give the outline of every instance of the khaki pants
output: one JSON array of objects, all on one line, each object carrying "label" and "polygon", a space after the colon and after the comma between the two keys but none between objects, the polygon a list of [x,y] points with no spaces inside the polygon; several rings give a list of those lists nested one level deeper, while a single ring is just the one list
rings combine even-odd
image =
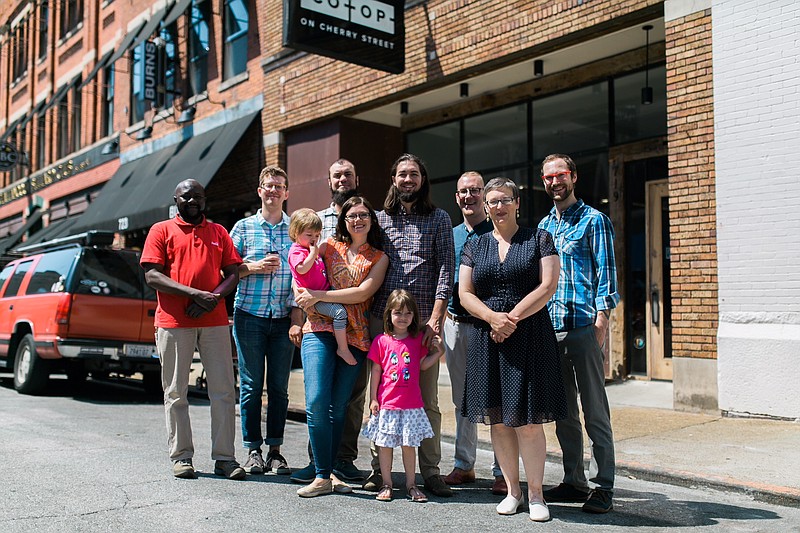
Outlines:
[{"label": "khaki pants", "polygon": [[188,402],[188,383],[195,347],[199,351],[201,360],[206,373],[211,412],[212,460],[233,460],[235,456],[235,391],[229,326],[197,328],[156,328],[156,344],[162,367],[162,384],[164,391],[164,402],[170,460],[192,459],[194,452]]}]

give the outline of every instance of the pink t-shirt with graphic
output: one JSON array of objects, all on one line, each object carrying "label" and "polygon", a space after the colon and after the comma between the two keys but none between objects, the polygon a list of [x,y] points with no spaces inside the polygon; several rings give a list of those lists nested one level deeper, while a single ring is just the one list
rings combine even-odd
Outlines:
[{"label": "pink t-shirt with graphic", "polygon": [[382,368],[382,376],[378,387],[377,398],[381,409],[414,409],[424,407],[419,381],[421,360],[427,355],[428,351],[422,342],[423,336],[421,332],[415,337],[409,336],[401,340],[394,339],[391,335],[382,334],[374,339],[367,357]]},{"label": "pink t-shirt with graphic", "polygon": [[288,256],[288,260],[291,272],[297,284],[297,286],[311,290],[325,290],[329,289],[329,285],[326,274],[325,265],[321,257],[318,255],[311,268],[306,274],[299,274],[296,270],[297,265],[301,264],[309,255],[309,250],[293,242],[290,248]]}]

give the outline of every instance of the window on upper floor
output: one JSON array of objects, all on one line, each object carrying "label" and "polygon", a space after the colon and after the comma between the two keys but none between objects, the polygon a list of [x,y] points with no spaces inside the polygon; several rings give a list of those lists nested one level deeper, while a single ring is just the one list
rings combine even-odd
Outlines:
[{"label": "window on upper floor", "polygon": [[84,15],[84,0],[59,0],[59,10],[60,14],[59,21],[60,32],[59,37],[63,38],[76,28],[82,22]]},{"label": "window on upper floor", "polygon": [[36,171],[44,168],[46,161],[46,149],[47,145],[45,136],[46,130],[46,112],[43,112],[38,115],[36,122]]},{"label": "window on upper floor", "polygon": [[48,2],[41,2],[39,6],[38,23],[39,32],[38,39],[38,53],[37,57],[40,59],[46,57],[48,49],[48,39],[49,15],[50,11]]},{"label": "window on upper floor", "polygon": [[144,75],[144,43],[133,49],[132,53],[133,59],[131,65],[130,108],[130,124],[135,124],[145,119],[145,113],[149,108],[148,103],[144,97],[143,77]]},{"label": "window on upper floor", "polygon": [[13,30],[12,41],[12,79],[17,80],[24,76],[27,72],[28,66],[28,48],[29,26],[29,19],[25,17]]},{"label": "window on upper floor", "polygon": [[207,0],[192,0],[190,33],[189,38],[189,93],[187,97],[201,93],[206,90],[208,79],[208,58],[210,46],[210,38],[211,2]]},{"label": "window on upper floor", "polygon": [[176,82],[179,78],[178,36],[177,23],[173,22],[172,24],[162,28],[159,35],[164,42],[163,49],[164,69],[164,87],[165,91],[163,108],[168,108],[173,105],[176,89],[177,91]]},{"label": "window on upper floor", "polygon": [[72,89],[73,96],[72,100],[71,135],[71,150],[74,152],[81,148],[82,132],[82,95],[80,87],[81,83],[79,78]]},{"label": "window on upper floor", "polygon": [[104,69],[104,76],[105,82],[102,87],[102,91],[101,130],[104,136],[110,135],[114,133],[114,125],[113,121],[114,113],[115,74],[113,65]]},{"label": "window on upper floor", "polygon": [[249,17],[247,0],[225,0],[224,19],[224,48],[223,71],[224,79],[229,79],[245,71],[247,62],[248,33]]},{"label": "window on upper floor", "polygon": [[70,152],[69,133],[69,105],[67,95],[66,93],[57,105],[57,151],[56,158],[59,159],[67,156]]}]

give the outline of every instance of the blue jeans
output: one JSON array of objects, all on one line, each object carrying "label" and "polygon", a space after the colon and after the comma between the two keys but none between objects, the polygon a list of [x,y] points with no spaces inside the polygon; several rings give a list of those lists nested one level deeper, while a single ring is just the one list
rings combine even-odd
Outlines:
[{"label": "blue jeans", "polygon": [[[294,346],[289,339],[290,317],[273,319],[255,316],[239,309],[234,309],[233,333],[238,355],[240,382],[240,406],[243,444],[246,449],[257,449],[263,444],[278,446],[282,444],[288,408],[288,385]],[[266,439],[262,438],[261,423],[262,396],[264,387],[265,369],[267,376],[267,390]]]},{"label": "blue jeans", "polygon": [[305,333],[302,342],[301,352],[304,371],[304,383],[306,404],[307,424],[317,477],[326,479],[330,476],[341,438],[345,415],[353,386],[366,357],[366,353],[351,346],[350,349],[359,364],[350,366],[336,354],[337,345],[333,334],[327,332]]}]

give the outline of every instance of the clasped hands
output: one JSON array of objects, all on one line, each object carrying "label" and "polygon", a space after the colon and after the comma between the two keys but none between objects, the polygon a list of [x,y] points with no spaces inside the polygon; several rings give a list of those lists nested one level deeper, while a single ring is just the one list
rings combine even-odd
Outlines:
[{"label": "clasped hands", "polygon": [[187,316],[194,319],[199,318],[204,313],[212,311],[217,305],[221,298],[221,294],[204,291],[198,291],[197,294],[192,297],[192,303],[187,307],[186,312]]},{"label": "clasped hands", "polygon": [[500,343],[507,339],[517,328],[517,322],[521,319],[517,315],[510,313],[494,312],[489,323],[492,330],[490,334],[491,339],[496,343]]}]

